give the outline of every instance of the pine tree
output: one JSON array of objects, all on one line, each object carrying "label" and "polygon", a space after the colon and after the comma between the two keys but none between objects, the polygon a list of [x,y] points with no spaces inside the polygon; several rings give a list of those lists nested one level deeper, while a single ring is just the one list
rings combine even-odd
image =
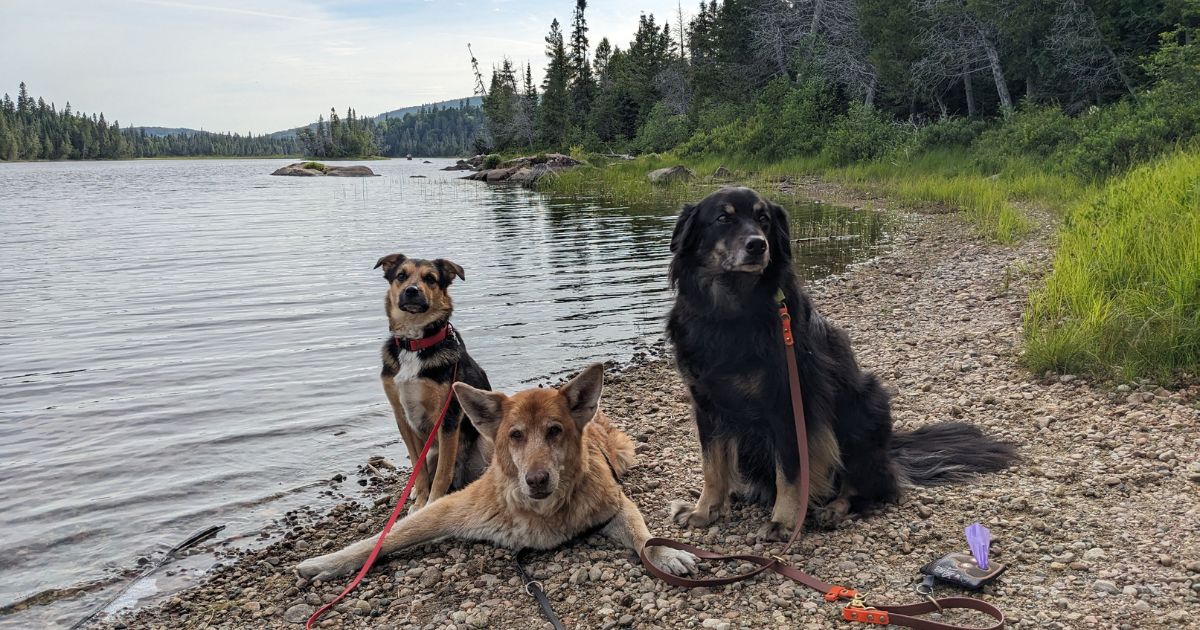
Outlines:
[{"label": "pine tree", "polygon": [[542,88],[542,100],[539,110],[538,134],[543,145],[552,148],[563,148],[569,133],[570,111],[571,104],[569,90],[570,69],[568,57],[559,23],[556,19],[552,21],[550,32],[545,39],[546,45],[546,54],[549,60]]},{"label": "pine tree", "polygon": [[572,121],[576,129],[585,130],[588,122],[595,93],[595,82],[590,61],[588,57],[589,49],[585,12],[587,0],[576,0],[571,39],[570,61],[571,81],[571,95],[573,104]]}]

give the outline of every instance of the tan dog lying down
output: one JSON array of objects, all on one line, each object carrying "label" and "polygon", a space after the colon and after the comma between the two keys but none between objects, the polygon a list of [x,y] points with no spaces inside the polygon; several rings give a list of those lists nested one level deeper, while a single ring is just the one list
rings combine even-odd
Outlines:
[{"label": "tan dog lying down", "polygon": [[[380,551],[385,554],[444,538],[486,541],[508,548],[551,549],[599,526],[602,532],[638,553],[651,535],[637,506],[625,495],[617,480],[633,464],[634,448],[628,436],[610,424],[598,405],[603,385],[603,365],[594,364],[560,388],[529,389],[511,396],[479,390],[460,382],[453,385],[459,401],[481,434],[495,443],[494,457],[483,476],[462,490],[442,497],[396,523]],[[378,538],[371,536],[340,551],[304,561],[296,569],[302,577],[325,580],[359,570]],[[677,575],[693,571],[697,559],[690,553],[657,546],[651,556],[657,565]]]}]

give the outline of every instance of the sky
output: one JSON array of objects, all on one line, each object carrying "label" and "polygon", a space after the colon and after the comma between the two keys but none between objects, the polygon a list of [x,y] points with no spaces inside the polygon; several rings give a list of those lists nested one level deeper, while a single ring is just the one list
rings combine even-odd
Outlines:
[{"label": "sky", "polygon": [[[304,125],[334,106],[342,114],[349,105],[363,115],[472,95],[474,83],[466,44],[470,43],[486,75],[506,55],[518,63],[532,62],[536,81],[540,79],[544,62],[544,39],[552,19],[557,18],[568,36],[575,0],[54,0],[0,0],[0,90],[15,97],[20,81],[26,81],[30,94],[63,107],[68,100],[76,111],[101,112],[125,126],[184,127],[217,131],[265,133]],[[633,34],[642,11],[674,21],[680,0],[590,0],[587,13],[592,50],[604,35],[624,49]],[[683,3],[686,17],[695,0]]]}]

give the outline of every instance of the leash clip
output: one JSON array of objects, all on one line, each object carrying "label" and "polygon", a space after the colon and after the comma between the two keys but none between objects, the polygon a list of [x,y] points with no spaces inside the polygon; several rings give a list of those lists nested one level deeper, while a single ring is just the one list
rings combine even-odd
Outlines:
[{"label": "leash clip", "polygon": [[857,590],[848,588],[838,585],[834,585],[823,596],[826,602],[834,602],[840,599],[852,599],[851,606],[855,601],[859,602],[857,607],[862,607],[862,601]]},{"label": "leash clip", "polygon": [[531,589],[535,585],[540,591],[545,592],[543,584],[538,580],[530,580],[524,585],[524,589],[527,594],[532,597],[536,597],[535,596]]},{"label": "leash clip", "polygon": [[852,600],[843,608],[843,620],[877,625],[889,625],[890,619],[888,612],[866,605],[861,594],[851,589],[843,589]]},{"label": "leash clip", "polygon": [[790,347],[794,345],[794,339],[791,327],[791,317],[786,305],[781,304],[779,311],[782,326],[783,340],[786,346]]}]

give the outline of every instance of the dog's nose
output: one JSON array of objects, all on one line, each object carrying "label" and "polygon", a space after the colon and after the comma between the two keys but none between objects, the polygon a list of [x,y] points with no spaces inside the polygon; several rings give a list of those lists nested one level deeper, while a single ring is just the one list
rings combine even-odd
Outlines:
[{"label": "dog's nose", "polygon": [[748,253],[755,256],[762,255],[767,249],[767,241],[761,237],[754,237],[747,240],[745,247]]},{"label": "dog's nose", "polygon": [[549,480],[549,474],[545,471],[531,471],[525,474],[526,484],[533,490],[543,490],[548,486]]},{"label": "dog's nose", "polygon": [[405,297],[417,297],[420,293],[418,288],[414,285],[406,288],[404,292]]}]

